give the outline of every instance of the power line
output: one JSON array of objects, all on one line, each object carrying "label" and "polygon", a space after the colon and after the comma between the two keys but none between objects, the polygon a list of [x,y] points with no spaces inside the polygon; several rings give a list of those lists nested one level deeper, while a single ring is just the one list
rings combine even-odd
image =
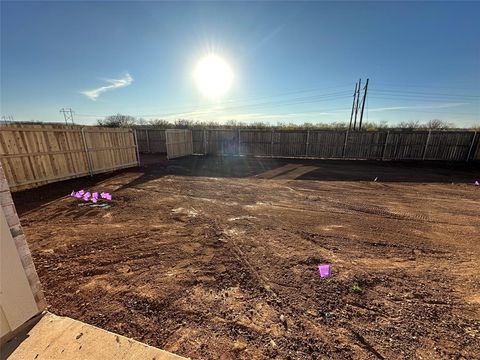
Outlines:
[{"label": "power line", "polygon": [[[254,109],[269,106],[279,106],[301,104],[335,100],[349,97],[350,95],[349,91],[341,91],[343,92],[327,93],[310,96],[293,98],[287,101],[283,100],[258,103],[254,103],[242,105],[221,107],[216,109],[208,108],[199,108],[192,110],[185,110],[168,113],[142,114],[137,114],[138,117],[144,117],[161,116],[165,117],[195,112],[209,112],[216,111],[237,110]],[[109,115],[76,114],[77,116],[86,117],[103,117]]]},{"label": "power line", "polygon": [[435,96],[439,96],[441,97],[445,96],[450,97],[455,97],[472,98],[476,98],[480,99],[480,95],[457,94],[435,93],[420,92],[412,91],[408,91],[394,90],[388,89],[376,88],[372,91],[384,93],[411,95]]},{"label": "power line", "polygon": [[472,84],[474,86],[466,87],[456,87],[440,85],[436,85],[414,84],[400,84],[396,83],[380,82],[376,82],[377,85],[391,87],[400,89],[409,88],[429,89],[433,89],[437,90],[439,89],[454,90],[459,90],[470,91],[475,87],[479,88],[478,87],[478,82],[473,81]]}]

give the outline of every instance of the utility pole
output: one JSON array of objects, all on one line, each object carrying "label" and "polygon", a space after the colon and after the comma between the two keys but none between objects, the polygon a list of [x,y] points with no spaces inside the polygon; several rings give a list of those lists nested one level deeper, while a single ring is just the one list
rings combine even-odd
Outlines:
[{"label": "utility pole", "polygon": [[353,95],[353,98],[351,114],[350,119],[349,127],[349,131],[351,130],[352,124],[353,115],[354,111],[355,103],[356,98],[357,90],[358,83],[356,81],[355,88]]},{"label": "utility pole", "polygon": [[363,117],[364,110],[365,104],[366,99],[367,95],[369,81],[368,77],[366,83],[366,84],[364,88],[364,93],[362,101],[362,105],[360,117],[359,126],[359,130],[361,130]]},{"label": "utility pole", "polygon": [[356,103],[355,110],[355,114],[353,130],[355,130],[356,129],[357,117],[359,103],[359,99],[361,86],[361,79],[359,79],[359,85],[357,91]]},{"label": "utility pole", "polygon": [[60,113],[63,113],[66,125],[68,125],[68,122],[71,121],[72,125],[74,124],[74,120],[73,117],[74,111],[70,108],[62,108],[60,111]]}]

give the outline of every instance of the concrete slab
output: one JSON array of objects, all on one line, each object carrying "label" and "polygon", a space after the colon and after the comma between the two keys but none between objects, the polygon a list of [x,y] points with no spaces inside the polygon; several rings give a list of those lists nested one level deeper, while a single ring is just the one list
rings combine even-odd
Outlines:
[{"label": "concrete slab", "polygon": [[40,360],[44,359],[53,360],[67,359],[72,360],[98,359],[105,360],[128,360],[132,359],[179,360],[184,358],[125,337],[67,317],[62,317],[46,312],[34,326],[19,334],[13,339],[2,347],[1,354],[1,359],[17,360]]}]

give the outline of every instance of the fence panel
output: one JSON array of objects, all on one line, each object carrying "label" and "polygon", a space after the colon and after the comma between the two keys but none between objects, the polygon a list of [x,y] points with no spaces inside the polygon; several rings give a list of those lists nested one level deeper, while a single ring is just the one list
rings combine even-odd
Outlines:
[{"label": "fence panel", "polygon": [[241,155],[262,156],[267,156],[272,154],[272,146],[273,132],[266,130],[262,131],[258,130],[240,130],[239,137],[240,135],[240,151],[239,149]]},{"label": "fence panel", "polygon": [[310,131],[308,135],[308,140],[307,157],[333,158],[340,158],[342,157],[346,131]]},{"label": "fence panel", "polygon": [[200,129],[193,129],[192,131],[193,147],[193,153],[196,154],[205,154],[206,152],[206,130]]},{"label": "fence panel", "polygon": [[132,129],[113,129],[91,128],[85,128],[84,130],[92,174],[134,166],[138,164],[137,160],[136,145]]},{"label": "fence panel", "polygon": [[383,159],[401,160],[422,160],[428,136],[428,132],[421,131],[417,132],[389,132],[388,141],[386,144]]},{"label": "fence panel", "polygon": [[467,158],[473,139],[474,133],[456,132],[432,132],[430,137],[424,157],[427,160],[434,160],[439,158],[445,160],[449,160],[453,161],[464,160]]},{"label": "fence panel", "polygon": [[207,130],[207,153],[215,155],[239,155],[238,136],[238,130]]},{"label": "fence panel", "polygon": [[193,148],[192,131],[187,129],[168,129],[165,133],[166,137],[167,157],[169,159],[176,158],[193,154]]},{"label": "fence panel", "polygon": [[166,142],[165,131],[164,129],[146,128],[136,128],[139,152],[144,153],[166,153]]},{"label": "fence panel", "polygon": [[272,156],[287,157],[302,157],[306,156],[307,149],[306,148],[307,137],[308,131],[275,131],[273,134],[273,141],[272,148],[273,146]]},{"label": "fence panel", "polygon": [[165,130],[161,129],[148,129],[148,136],[150,148],[150,152],[155,153],[165,153],[167,152],[166,143],[166,137]]},{"label": "fence panel", "polygon": [[135,141],[132,130],[89,127],[82,131],[81,127],[75,126],[53,125],[16,125],[0,126],[0,159],[4,169],[6,177],[12,191],[17,191],[37,187],[44,184],[106,171],[137,165]]},{"label": "fence panel", "polygon": [[348,158],[365,159],[378,159],[382,157],[383,150],[385,141],[387,134],[382,132],[349,132],[347,136],[347,144],[346,142],[344,157]]}]

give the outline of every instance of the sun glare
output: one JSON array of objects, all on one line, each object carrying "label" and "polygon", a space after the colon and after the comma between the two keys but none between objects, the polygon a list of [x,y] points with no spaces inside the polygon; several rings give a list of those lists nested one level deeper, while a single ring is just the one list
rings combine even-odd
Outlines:
[{"label": "sun glare", "polygon": [[195,69],[194,75],[196,83],[200,91],[206,96],[213,99],[221,97],[228,91],[231,86],[233,78],[233,73],[228,63],[221,58],[215,55],[208,55],[199,61]]}]

